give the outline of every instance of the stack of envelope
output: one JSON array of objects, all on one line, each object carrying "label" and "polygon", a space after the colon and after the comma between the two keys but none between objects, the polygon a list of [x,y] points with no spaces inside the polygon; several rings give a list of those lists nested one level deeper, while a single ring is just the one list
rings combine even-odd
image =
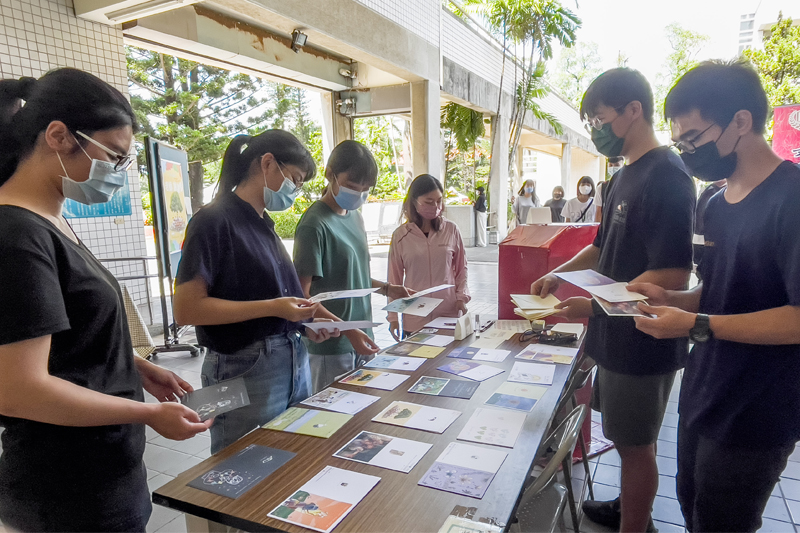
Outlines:
[{"label": "stack of envelope", "polygon": [[530,321],[540,320],[556,313],[558,311],[553,307],[561,301],[551,294],[544,298],[527,294],[511,294],[511,300],[517,306],[514,310],[515,314]]}]

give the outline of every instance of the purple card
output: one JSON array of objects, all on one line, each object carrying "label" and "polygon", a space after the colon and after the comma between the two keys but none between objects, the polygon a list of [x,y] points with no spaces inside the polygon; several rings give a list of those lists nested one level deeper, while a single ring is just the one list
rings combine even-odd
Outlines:
[{"label": "purple card", "polygon": [[478,363],[467,361],[460,360],[458,361],[454,361],[440,367],[437,369],[448,373],[459,375],[467,371],[482,366]]},{"label": "purple card", "polygon": [[420,485],[481,499],[494,477],[493,473],[443,463],[435,462],[419,482]]}]

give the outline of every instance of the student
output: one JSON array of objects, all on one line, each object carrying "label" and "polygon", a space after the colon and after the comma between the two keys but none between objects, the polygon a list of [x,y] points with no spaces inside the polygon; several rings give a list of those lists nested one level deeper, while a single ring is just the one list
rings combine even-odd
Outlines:
[{"label": "student", "polygon": [[566,222],[579,223],[590,223],[595,221],[595,217],[596,211],[594,202],[595,188],[592,178],[588,176],[584,176],[580,178],[577,187],[577,197],[567,201],[561,213]]},{"label": "student", "polygon": [[[404,287],[372,279],[370,271],[370,258],[366,234],[362,217],[358,210],[366,200],[377,179],[378,167],[371,153],[363,144],[347,139],[335,147],[329,158],[325,174],[329,184],[322,199],[312,204],[302,217],[296,229],[294,248],[294,263],[304,295],[308,297],[323,292],[376,287],[381,295],[399,298],[409,296]],[[378,346],[374,343],[371,329],[344,332],[342,337],[319,343],[307,343],[314,393],[318,392],[337,377],[355,368],[378,350]],[[337,299],[322,303],[328,310],[345,321],[372,321],[371,296],[359,298]]]},{"label": "student", "polygon": [[529,209],[533,207],[539,207],[540,203],[535,190],[535,183],[533,179],[528,179],[523,184],[518,193],[517,197],[514,202],[512,208],[515,218],[517,224],[520,225],[526,224]]},{"label": "student", "polygon": [[[283,211],[290,207],[304,182],[314,177],[316,166],[308,150],[290,133],[280,130],[267,130],[256,136],[240,135],[232,140],[224,155],[217,194],[212,203],[195,214],[189,223],[176,279],[175,318],[178,323],[195,325],[199,343],[208,348],[201,374],[204,387],[239,376],[244,376],[251,404],[216,417],[211,428],[211,452],[215,454],[253,429],[277,416],[291,404],[310,396],[310,374],[307,350],[300,338],[304,322],[316,317],[336,318],[317,304],[312,304],[305,298],[290,257],[274,229],[274,223],[265,211]],[[324,329],[319,335],[305,329],[310,341],[321,342],[331,337]]]},{"label": "student", "polygon": [[665,115],[672,125],[672,136],[690,173],[707,182],[727,179],[727,188],[710,199],[705,214],[702,283],[690,291],[668,291],[642,282],[630,286],[649,297],[652,305],[639,305],[656,318],[636,318],[637,327],[647,334],[686,342],[687,336],[695,343],[684,372],[679,407],[677,492],[688,531],[753,532],[762,526],[761,516],[800,436],[800,208],[800,169],[775,154],[764,136],[769,106],[758,74],[747,62],[706,62],[688,71],[666,95]]},{"label": "student", "polygon": [[621,169],[624,164],[624,158],[620,156],[616,157],[611,157],[607,158],[607,164],[608,176],[605,181],[600,181],[597,185],[594,200],[596,207],[595,222],[599,223],[602,221],[603,211],[603,197],[605,188],[617,172]]},{"label": "student", "polygon": [[726,186],[726,180],[717,180],[707,185],[700,194],[697,201],[694,220],[693,251],[693,261],[698,279],[702,280],[702,276],[700,266],[702,262],[705,245],[704,232],[704,218],[706,209],[711,199],[715,195]]},{"label": "student", "polygon": [[475,247],[485,247],[487,244],[487,201],[483,185],[476,188],[478,195],[473,207],[476,219],[476,238]]},{"label": "student", "polygon": [[557,186],[553,189],[552,198],[545,202],[545,207],[550,207],[551,211],[551,218],[552,222],[557,223],[564,222],[564,218],[560,215],[566,203],[564,190],[562,186]]},{"label": "student", "polygon": [[[127,99],[118,91],[89,73],[67,68],[51,71],[39,79],[0,80],[0,186],[0,425],[4,426],[0,459],[0,518],[5,526],[21,531],[144,531],[152,510],[144,463],[145,423],[169,439],[183,440],[208,429],[196,413],[174,400],[193,388],[174,374],[134,355],[120,289],[116,280],[80,241],[61,214],[65,197],[86,204],[106,203],[124,183],[135,156],[129,156],[137,121]],[[144,403],[143,387],[162,403]]]},{"label": "student", "polygon": [[[607,71],[594,80],[584,95],[580,112],[589,122],[593,142],[600,153],[609,157],[623,155],[628,163],[615,175],[605,194],[610,215],[604,218],[595,241],[555,271],[594,270],[617,281],[646,281],[670,289],[683,288],[688,280],[691,267],[692,218],[695,193],[693,183],[679,157],[667,147],[660,146],[653,130],[653,97],[649,84],[639,72],[624,67]],[[604,434],[613,441],[621,457],[621,499],[610,502],[585,502],[582,509],[589,518],[606,526],[628,532],[651,529],[650,513],[658,485],[655,445],[675,375],[686,357],[687,343],[680,339],[657,340],[638,331],[632,318],[607,316],[593,301],[585,298],[570,298],[558,305],[567,318],[589,317],[585,352],[598,362],[593,406],[601,411]],[[560,282],[552,273],[533,283],[532,293],[544,296],[556,290]]]},{"label": "student", "polygon": [[[466,305],[470,300],[467,282],[467,261],[462,239],[457,225],[442,216],[443,200],[443,188],[439,180],[427,173],[416,177],[408,190],[403,206],[406,223],[397,228],[392,236],[389,253],[389,283],[403,285],[417,291],[444,284],[451,284],[455,286],[430,295],[430,297],[444,300],[431,314],[421,317],[407,314],[403,316],[403,332],[414,332],[438,316],[455,317],[467,312]],[[398,341],[401,335],[397,313],[389,313],[390,331]]]}]

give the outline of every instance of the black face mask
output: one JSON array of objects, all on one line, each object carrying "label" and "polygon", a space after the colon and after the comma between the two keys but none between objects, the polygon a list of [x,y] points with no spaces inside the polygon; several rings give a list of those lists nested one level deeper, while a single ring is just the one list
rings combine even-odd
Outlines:
[{"label": "black face mask", "polygon": [[720,156],[717,146],[716,141],[709,142],[696,148],[693,153],[684,152],[680,154],[689,174],[703,181],[712,182],[729,178],[735,170],[737,165],[737,155],[735,150],[741,137],[739,137],[736,142],[731,153],[723,157]]}]

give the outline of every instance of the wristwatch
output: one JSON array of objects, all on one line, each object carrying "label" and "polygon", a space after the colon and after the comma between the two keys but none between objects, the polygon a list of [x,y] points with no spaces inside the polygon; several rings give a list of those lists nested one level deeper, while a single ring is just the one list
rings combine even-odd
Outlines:
[{"label": "wristwatch", "polygon": [[710,328],[710,319],[708,315],[698,313],[695,322],[694,327],[690,329],[689,337],[693,342],[700,343],[707,342],[712,336],[712,332]]}]

